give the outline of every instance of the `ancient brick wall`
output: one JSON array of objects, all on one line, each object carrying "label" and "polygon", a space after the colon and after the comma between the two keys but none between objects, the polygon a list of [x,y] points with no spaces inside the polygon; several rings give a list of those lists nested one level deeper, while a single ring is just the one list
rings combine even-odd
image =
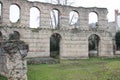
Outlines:
[{"label": "ancient brick wall", "polygon": [[[88,47],[89,43],[88,40],[90,35],[95,34],[99,36],[100,37],[99,56],[113,56],[113,49],[112,36],[110,31],[108,31],[108,29],[107,14],[108,12],[106,8],[102,8],[92,7],[89,8],[79,7],[66,6],[49,4],[47,3],[33,2],[29,2],[25,0],[0,0],[0,1],[2,4],[2,23],[0,24],[1,28],[0,29],[2,33],[4,33],[5,36],[8,36],[8,32],[9,33],[13,31],[18,31],[21,35],[21,40],[23,40],[27,43],[29,44],[29,52],[28,57],[50,57],[50,38],[52,34],[57,33],[61,35],[60,48],[60,58],[88,58],[89,52]],[[40,11],[40,25],[39,27],[35,29],[33,28],[29,28],[30,10],[31,7],[37,7]],[[20,8],[20,18],[18,22],[16,23],[14,23],[10,22],[9,17],[9,9],[11,4],[15,4],[19,6]],[[55,9],[59,11],[59,29],[52,29],[50,25],[50,12],[54,9]],[[92,28],[92,31],[89,27],[88,20],[89,22],[88,16],[90,12],[95,12],[98,16],[98,23],[99,27],[97,29],[93,30]],[[79,25],[77,25],[77,29],[76,30],[75,25],[71,26],[69,24],[69,15],[70,11],[74,11],[78,12],[79,16]]]}]

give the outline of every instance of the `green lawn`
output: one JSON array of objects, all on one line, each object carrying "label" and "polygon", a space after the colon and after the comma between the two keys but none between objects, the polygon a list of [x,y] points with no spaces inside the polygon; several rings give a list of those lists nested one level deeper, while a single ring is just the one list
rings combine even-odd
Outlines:
[{"label": "green lawn", "polygon": [[7,78],[1,75],[0,76],[0,80],[7,80]]},{"label": "green lawn", "polygon": [[28,80],[120,80],[120,58],[112,59],[93,58],[89,58],[91,59],[77,60],[62,60],[60,64],[46,64],[32,65],[28,65]]}]

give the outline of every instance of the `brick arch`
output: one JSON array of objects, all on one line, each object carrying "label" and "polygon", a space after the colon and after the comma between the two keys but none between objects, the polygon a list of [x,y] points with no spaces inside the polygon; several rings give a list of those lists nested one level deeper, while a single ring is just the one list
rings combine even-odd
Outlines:
[{"label": "brick arch", "polygon": [[98,36],[101,41],[101,38],[99,34],[93,33],[94,34],[90,34],[88,38],[88,40],[90,36],[94,35]]},{"label": "brick arch", "polygon": [[88,15],[92,12],[96,14],[98,18],[99,21],[99,12],[95,11],[90,11]]},{"label": "brick arch", "polygon": [[94,10],[91,10],[89,13],[93,12],[97,14],[97,16],[99,16],[99,12]]},{"label": "brick arch", "polygon": [[55,32],[54,34],[53,32],[51,36],[55,34],[59,35],[60,39],[62,39],[62,37],[60,33]]},{"label": "brick arch", "polygon": [[63,35],[60,33],[56,31],[55,31],[50,34],[49,35],[49,39],[52,35],[57,34],[59,35],[61,40],[63,39]]},{"label": "brick arch", "polygon": [[52,34],[58,34],[62,37],[60,38],[63,38],[63,34],[57,30],[55,30],[51,32],[48,36],[50,38]]},{"label": "brick arch", "polygon": [[76,14],[77,12],[80,17],[80,14],[78,10],[74,10],[74,9],[69,12],[70,13],[72,11],[76,12]]},{"label": "brick arch", "polygon": [[99,12],[93,10],[89,12],[88,15],[92,12],[96,14],[98,18],[99,21]]},{"label": "brick arch", "polygon": [[37,8],[41,13],[41,9],[37,6],[31,6],[30,9],[34,7],[35,8]]},{"label": "brick arch", "polygon": [[21,8],[20,4],[16,3],[12,3],[9,5],[15,5],[19,7],[20,10]]},{"label": "brick arch", "polygon": [[91,34],[87,34],[87,39],[93,34],[98,35],[100,38],[101,40],[102,38],[101,34],[97,33],[89,33]]},{"label": "brick arch", "polygon": [[57,8],[53,8],[50,10],[57,10],[61,15],[61,10]]},{"label": "brick arch", "polygon": [[88,12],[88,14],[92,12],[96,13],[99,18],[100,12],[100,10],[96,7],[92,7],[94,8],[90,8]]}]

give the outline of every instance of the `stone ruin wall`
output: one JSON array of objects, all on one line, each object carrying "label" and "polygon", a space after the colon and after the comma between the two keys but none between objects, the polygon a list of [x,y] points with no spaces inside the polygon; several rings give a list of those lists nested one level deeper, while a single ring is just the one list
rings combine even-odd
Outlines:
[{"label": "stone ruin wall", "polygon": [[10,34],[9,35],[8,39],[3,36],[4,35],[0,33],[0,75],[4,76],[5,77],[9,80],[27,80],[27,62],[26,58],[29,48],[28,50],[29,46],[27,44],[19,39],[20,38],[18,33],[15,32]]},{"label": "stone ruin wall", "polygon": [[26,59],[21,59],[21,55],[18,53],[17,53],[13,56],[12,57],[8,54],[7,53],[3,54],[0,54],[0,75],[4,76],[5,77],[9,80],[27,80],[27,63]]},{"label": "stone ruin wall", "polygon": [[[19,32],[21,36],[21,40],[23,40],[27,43],[29,44],[29,50],[28,57],[50,57],[50,37],[53,33],[57,33],[61,35],[62,38],[60,44],[60,58],[88,58],[88,39],[91,34],[97,34],[100,38],[100,45],[99,56],[113,56],[113,47],[112,36],[110,31],[108,31],[109,25],[108,27],[107,17],[106,19],[107,15],[108,12],[106,8],[102,8],[92,7],[88,8],[80,7],[73,7],[69,6],[55,5],[46,3],[34,2],[30,2],[23,0],[0,0],[0,1],[2,4],[2,21],[0,25],[1,27],[0,29],[3,34],[5,34],[5,36],[8,36],[8,33],[13,31],[17,31]],[[30,8],[32,7],[34,6],[40,9],[40,17],[41,15],[40,22],[40,27],[39,27],[37,32],[33,29],[29,28],[29,16]],[[50,11],[54,10],[52,9],[58,9],[60,13],[60,29],[54,30],[50,28]],[[11,4],[17,4],[20,8],[20,18],[19,22],[15,23],[11,23],[9,19],[9,8]],[[78,27],[77,31],[69,26],[69,12],[73,10],[78,11],[80,20],[80,24]],[[90,12],[95,12],[99,15],[98,20],[99,28],[96,30],[90,30],[88,26],[88,16]]]}]

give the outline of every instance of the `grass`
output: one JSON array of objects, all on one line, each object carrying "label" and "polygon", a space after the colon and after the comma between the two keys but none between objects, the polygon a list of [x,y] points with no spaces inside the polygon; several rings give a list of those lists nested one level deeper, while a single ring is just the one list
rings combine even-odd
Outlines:
[{"label": "grass", "polygon": [[1,75],[0,76],[0,80],[7,80],[7,78]]},{"label": "grass", "polygon": [[32,65],[28,65],[28,80],[120,80],[120,58],[105,59],[99,58],[90,58],[92,59],[76,60],[62,60],[60,64],[46,64]]}]

